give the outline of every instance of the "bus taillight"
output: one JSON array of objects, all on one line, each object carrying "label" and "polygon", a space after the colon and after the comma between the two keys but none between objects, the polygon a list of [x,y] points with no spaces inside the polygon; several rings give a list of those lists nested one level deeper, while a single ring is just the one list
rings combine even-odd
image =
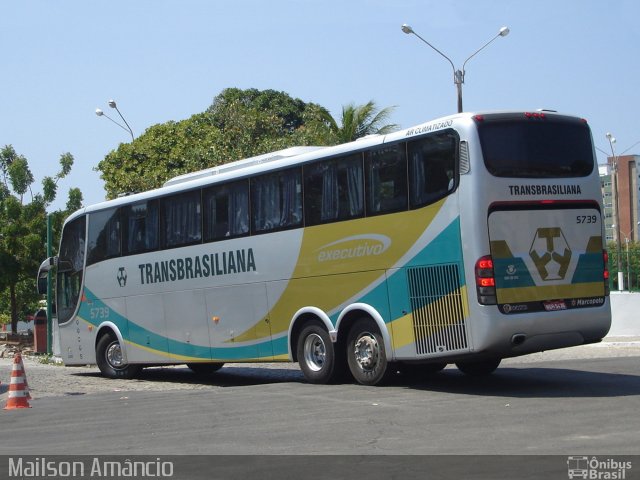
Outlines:
[{"label": "bus taillight", "polygon": [[497,302],[493,264],[491,256],[487,255],[478,259],[475,265],[475,275],[478,298],[479,303],[485,305],[495,305]]},{"label": "bus taillight", "polygon": [[610,295],[609,274],[608,263],[609,259],[607,250],[605,248],[603,251],[603,260],[604,266],[603,277],[605,289],[605,295]]}]

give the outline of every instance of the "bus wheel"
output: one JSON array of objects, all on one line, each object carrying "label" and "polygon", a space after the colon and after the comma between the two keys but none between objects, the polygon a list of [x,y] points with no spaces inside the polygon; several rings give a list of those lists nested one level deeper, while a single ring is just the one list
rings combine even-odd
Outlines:
[{"label": "bus wheel", "polygon": [[485,376],[490,374],[494,372],[498,367],[501,362],[501,358],[497,358],[476,362],[457,362],[456,364],[457,368],[465,374],[471,376]]},{"label": "bus wheel", "polygon": [[338,371],[334,346],[328,333],[323,327],[318,324],[312,324],[305,327],[299,335],[297,343],[297,358],[301,369],[305,377],[310,383],[319,384],[326,384],[336,380],[338,375]]},{"label": "bus wheel", "polygon": [[356,381],[364,385],[375,385],[384,383],[394,371],[388,363],[383,339],[376,324],[372,320],[366,319],[359,319],[353,326],[349,332],[347,344],[347,358],[349,367],[352,374]]},{"label": "bus wheel", "polygon": [[207,375],[212,374],[216,372],[221,369],[224,364],[223,362],[215,362],[213,363],[190,363],[186,364],[191,371],[197,375]]},{"label": "bus wheel", "polygon": [[138,375],[141,369],[139,365],[126,364],[123,359],[122,350],[121,346],[116,336],[112,332],[102,336],[98,342],[96,349],[96,358],[97,364],[102,374],[109,378],[131,379]]}]

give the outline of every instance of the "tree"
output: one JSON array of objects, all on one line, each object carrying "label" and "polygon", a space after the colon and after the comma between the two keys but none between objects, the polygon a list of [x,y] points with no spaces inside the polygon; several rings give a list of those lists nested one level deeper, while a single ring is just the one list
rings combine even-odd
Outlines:
[{"label": "tree", "polygon": [[394,107],[378,109],[373,101],[357,106],[350,104],[343,108],[340,125],[323,106],[293,98],[282,91],[228,88],[222,91],[205,111],[182,121],[172,121],[152,126],[131,143],[122,144],[103,159],[96,168],[104,181],[108,199],[123,194],[140,192],[160,187],[165,181],[174,176],[297,145],[332,145],[353,140],[371,134],[386,134],[398,128],[395,124],[385,124]]},{"label": "tree", "polygon": [[168,179],[177,175],[210,167],[296,145],[330,144],[335,142],[331,129],[330,116],[326,110],[319,105],[292,98],[284,92],[266,90],[229,88],[222,91],[207,110],[179,122],[172,121],[150,127],[145,133],[128,144],[121,144],[118,149],[111,152],[96,166],[104,181],[108,198],[114,198],[120,194],[139,192],[159,187]]},{"label": "tree", "polygon": [[607,248],[609,259],[609,277],[611,290],[618,290],[618,253],[620,253],[621,266],[624,277],[624,288],[627,290],[640,290],[640,242],[622,242],[622,252],[617,252],[617,246],[615,242],[609,242]]},{"label": "tree", "polygon": [[350,104],[343,106],[339,127],[335,120],[331,123],[331,127],[335,134],[339,143],[344,143],[356,140],[365,136],[375,134],[385,134],[393,132],[399,128],[397,124],[385,124],[392,114],[395,107],[387,107],[379,110],[374,101],[371,100],[363,105]]},{"label": "tree", "polygon": [[[43,193],[34,194],[31,187],[35,180],[25,157],[16,153],[12,145],[6,145],[0,151],[0,305],[10,310],[12,332],[16,332],[18,319],[34,309],[38,299],[34,285],[35,274],[40,263],[46,255],[46,208],[56,197],[58,181],[69,173],[73,164],[73,156],[67,152],[60,157],[60,171],[53,177],[47,177],[42,181]],[[82,195],[78,189],[71,189],[69,207],[76,207],[82,203]],[[64,215],[59,211],[57,225],[59,231]]]}]

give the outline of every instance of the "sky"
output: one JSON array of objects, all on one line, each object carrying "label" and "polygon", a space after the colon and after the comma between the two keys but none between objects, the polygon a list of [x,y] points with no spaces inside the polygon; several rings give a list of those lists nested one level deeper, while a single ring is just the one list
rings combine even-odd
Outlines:
[{"label": "sky", "polygon": [[154,124],[185,119],[206,109],[224,88],[274,89],[323,106],[338,117],[344,104],[374,101],[381,107],[396,106],[391,121],[405,128],[456,112],[457,100],[451,64],[416,37],[400,31],[404,23],[451,59],[456,68],[497,33],[501,26],[509,26],[510,35],[498,38],[467,63],[463,97],[465,111],[552,109],[586,118],[591,127],[600,164],[611,150],[605,133],[614,134],[616,155],[640,153],[640,129],[633,117],[639,109],[640,55],[640,3],[636,0],[268,0],[57,0],[1,1],[0,7],[0,146],[11,145],[28,159],[38,192],[43,177],[57,173],[60,156],[69,151],[76,159],[71,174],[59,183],[59,195],[51,209],[64,208],[69,188],[81,188],[85,206],[105,200],[103,182],[94,167],[111,151],[131,139],[129,133],[94,112],[98,108],[122,124],[117,112],[107,104],[113,98],[137,137]]}]

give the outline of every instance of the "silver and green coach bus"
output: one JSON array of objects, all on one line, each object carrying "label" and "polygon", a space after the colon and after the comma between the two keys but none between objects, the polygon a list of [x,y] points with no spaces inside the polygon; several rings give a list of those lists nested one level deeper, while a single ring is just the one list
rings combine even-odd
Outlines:
[{"label": "silver and green coach bus", "polygon": [[172,178],[161,188],[96,204],[72,213],[64,224],[58,256],[43,262],[38,277],[55,270],[57,315],[63,360],[66,365],[97,364],[104,376],[130,378],[149,365],[186,364],[196,372],[216,371],[226,363],[297,361],[308,382],[332,383],[350,376],[363,385],[379,384],[397,371],[435,372],[452,363],[469,375],[492,373],[503,358],[601,341],[610,327],[607,257],[603,242],[602,200],[591,132],[585,119],[548,112],[516,112],[459,113],[398,132],[331,147],[296,147]]}]

